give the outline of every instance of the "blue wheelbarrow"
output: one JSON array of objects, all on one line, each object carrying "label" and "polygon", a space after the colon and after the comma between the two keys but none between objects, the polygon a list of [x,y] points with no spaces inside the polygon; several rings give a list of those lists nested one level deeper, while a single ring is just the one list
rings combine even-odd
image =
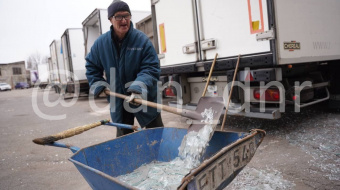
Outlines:
[{"label": "blue wheelbarrow", "polygon": [[[129,125],[109,123],[108,119],[88,125],[75,128],[50,136],[32,140],[37,144],[61,147],[70,149],[75,154],[68,159],[74,164],[92,188],[100,190],[111,189],[118,190],[137,189],[119,180],[115,177],[130,173],[144,164],[154,161],[168,162],[178,157],[179,147],[184,137],[188,132],[188,129],[178,128],[157,128],[142,130]],[[254,156],[255,152],[263,140],[265,133],[263,130],[255,129],[248,133],[238,132],[215,131],[203,156],[201,164],[189,172],[182,180],[177,189],[202,190],[222,189],[229,184]],[[108,141],[84,148],[79,148],[74,146],[56,142],[58,140],[69,137],[103,124],[127,128],[135,128],[136,132]]]}]

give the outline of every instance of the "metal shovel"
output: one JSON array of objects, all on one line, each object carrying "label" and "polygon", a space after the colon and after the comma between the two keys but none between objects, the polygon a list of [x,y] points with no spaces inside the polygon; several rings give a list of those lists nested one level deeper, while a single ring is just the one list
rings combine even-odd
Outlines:
[{"label": "metal shovel", "polygon": [[[223,97],[201,97],[198,103],[195,111],[188,110],[172,107],[165,105],[159,104],[152,102],[140,99],[133,99],[133,102],[165,111],[193,119],[193,120],[192,124],[188,127],[188,132],[193,131],[198,131],[202,128],[207,124],[202,120],[206,119],[200,114],[206,110],[204,109],[210,109],[210,107],[213,111],[213,116],[211,126],[215,129],[220,117],[224,107],[223,101]],[[128,99],[128,96],[121,94],[109,91],[110,90],[105,90],[105,94],[116,97],[124,99]]]}]

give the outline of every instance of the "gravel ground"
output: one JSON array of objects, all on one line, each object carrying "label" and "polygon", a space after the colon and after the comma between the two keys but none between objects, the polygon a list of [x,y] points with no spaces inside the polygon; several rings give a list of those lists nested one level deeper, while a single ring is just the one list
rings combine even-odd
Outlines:
[{"label": "gravel ground", "polygon": [[[265,129],[267,135],[251,161],[225,190],[242,189],[295,189],[299,190],[312,189],[340,189],[340,156],[339,135],[340,115],[339,111],[328,111],[325,104],[319,104],[301,110],[301,114],[287,111],[280,120],[266,120],[240,117],[228,116],[225,130],[238,131],[248,131],[254,128]],[[52,189],[90,189],[87,183],[72,163],[67,160],[72,154],[70,150],[32,144],[32,139],[56,133],[71,128],[104,119],[109,118],[108,110],[95,112],[91,109],[86,97],[79,98],[75,105],[68,107],[59,104],[48,107],[42,103],[43,91],[38,91],[37,97],[32,96],[33,89],[17,90],[0,93],[0,152],[0,189],[23,189],[27,190]],[[115,138],[116,128],[101,126],[82,134],[62,141],[82,147],[85,147]],[[166,127],[186,127],[185,119],[170,113],[162,112],[163,121]],[[67,118],[57,121],[45,120],[37,116],[32,107],[33,97],[38,99],[38,107],[44,114],[59,115],[65,114]],[[50,92],[48,98],[51,102],[59,100],[58,94]],[[104,98],[96,100],[96,104],[100,107],[104,107],[108,104]]]},{"label": "gravel ground", "polygon": [[339,111],[329,111],[326,104],[320,104],[301,110],[301,113],[295,113],[289,110],[280,120],[266,120],[234,117],[230,117],[227,124],[229,129],[245,131],[255,128],[264,129],[267,133],[264,142],[259,148],[253,159],[226,189],[340,189],[340,148],[339,144],[340,126],[340,116]]}]

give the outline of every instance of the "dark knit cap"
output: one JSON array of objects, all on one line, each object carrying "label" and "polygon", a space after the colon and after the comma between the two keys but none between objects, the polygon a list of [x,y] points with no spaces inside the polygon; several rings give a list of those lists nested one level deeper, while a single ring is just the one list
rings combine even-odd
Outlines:
[{"label": "dark knit cap", "polygon": [[108,19],[109,19],[113,16],[114,16],[115,13],[121,11],[126,11],[130,13],[131,14],[128,4],[122,1],[118,0],[114,0],[110,5],[107,10],[108,10]]}]

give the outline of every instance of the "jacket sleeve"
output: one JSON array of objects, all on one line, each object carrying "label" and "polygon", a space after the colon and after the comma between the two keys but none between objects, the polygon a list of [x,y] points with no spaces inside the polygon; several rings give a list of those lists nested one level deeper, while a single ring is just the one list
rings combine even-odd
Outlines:
[{"label": "jacket sleeve", "polygon": [[[148,93],[148,89],[156,87],[160,74],[160,69],[158,57],[156,52],[153,46],[149,40],[147,40],[146,44],[143,49],[142,60],[142,61],[140,65],[140,70],[135,80],[128,89],[127,91],[141,94]],[[142,89],[140,84],[145,84],[147,88],[147,89],[143,88]]]},{"label": "jacket sleeve", "polygon": [[94,96],[98,96],[105,88],[104,83],[102,82],[106,82],[103,76],[104,69],[101,63],[100,59],[98,55],[97,47],[97,43],[95,43],[92,47],[90,52],[86,57],[86,76],[88,80],[90,87],[91,87],[89,92],[94,94]]}]

